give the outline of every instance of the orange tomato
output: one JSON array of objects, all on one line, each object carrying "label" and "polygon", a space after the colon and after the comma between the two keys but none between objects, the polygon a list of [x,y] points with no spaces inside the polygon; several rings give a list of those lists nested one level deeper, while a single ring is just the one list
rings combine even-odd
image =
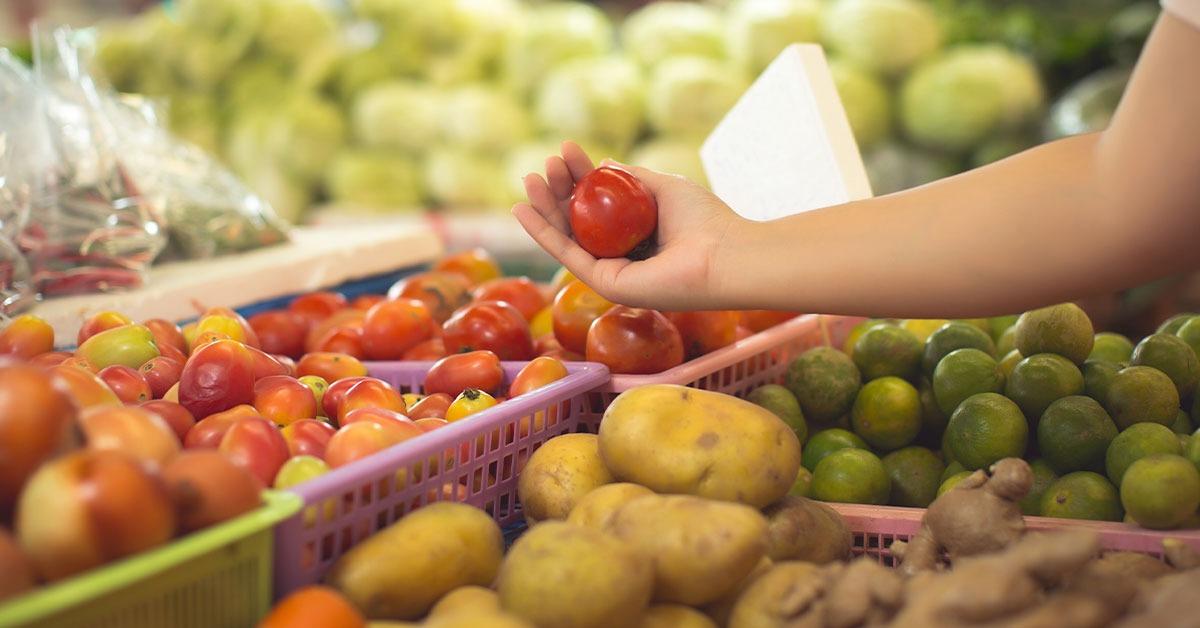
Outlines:
[{"label": "orange tomato", "polygon": [[258,628],[363,628],[367,625],[364,617],[348,600],[335,590],[326,586],[313,585],[296,590],[285,598],[258,624]]},{"label": "orange tomato", "polygon": [[0,354],[13,356],[28,360],[42,354],[52,352],[54,348],[54,330],[44,319],[30,315],[22,315],[12,320],[0,333]]},{"label": "orange tomato", "polygon": [[366,376],[367,372],[366,366],[359,360],[352,356],[344,354],[324,352],[316,352],[305,355],[297,364],[297,376],[315,375],[323,378],[328,382],[333,382],[348,377],[359,377]]},{"label": "orange tomato", "polygon": [[399,281],[390,288],[387,295],[389,299],[408,298],[423,302],[436,322],[441,323],[447,320],[456,310],[470,302],[471,283],[463,275],[456,273],[431,271],[410,276]]},{"label": "orange tomato", "polygon": [[577,353],[584,353],[586,349],[588,330],[593,322],[615,305],[605,299],[581,281],[576,280],[570,283],[559,292],[552,307],[552,325],[555,336],[564,349]]},{"label": "orange tomato", "polygon": [[504,301],[515,307],[527,321],[532,321],[539,312],[549,305],[540,287],[527,277],[496,278],[480,284],[473,292],[473,299],[478,302],[483,301]]},{"label": "orange tomato", "polygon": [[740,312],[742,325],[755,332],[759,332],[792,319],[800,315],[800,313],[796,312],[759,310],[750,310]]},{"label": "orange tomato", "polygon": [[499,278],[502,273],[498,264],[492,255],[482,248],[475,248],[442,259],[434,265],[433,270],[458,273],[467,278],[473,287],[489,280]]},{"label": "orange tomato", "polygon": [[692,312],[674,312],[665,314],[677,328],[683,340],[686,359],[694,359],[731,344],[736,340],[736,330],[740,314],[732,311],[694,311]]}]

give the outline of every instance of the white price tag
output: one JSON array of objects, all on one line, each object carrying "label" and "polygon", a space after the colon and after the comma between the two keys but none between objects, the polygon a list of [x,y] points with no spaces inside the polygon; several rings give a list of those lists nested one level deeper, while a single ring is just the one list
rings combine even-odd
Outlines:
[{"label": "white price tag", "polygon": [[821,47],[814,44],[794,44],[785,49],[759,77],[707,138],[701,149],[701,158],[712,190],[738,214],[749,219],[763,221],[872,196],[865,169]]}]

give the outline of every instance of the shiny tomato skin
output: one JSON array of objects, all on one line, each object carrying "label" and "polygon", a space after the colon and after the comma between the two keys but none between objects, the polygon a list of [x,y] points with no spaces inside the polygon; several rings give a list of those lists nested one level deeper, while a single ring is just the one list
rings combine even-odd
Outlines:
[{"label": "shiny tomato skin", "polygon": [[94,314],[84,321],[77,332],[76,341],[76,346],[81,345],[89,338],[101,332],[126,325],[132,324],[132,320],[126,316],[120,313],[112,311],[104,311]]},{"label": "shiny tomato skin", "polygon": [[491,351],[481,350],[447,356],[433,364],[426,376],[423,388],[426,395],[441,393],[453,398],[469,387],[487,391],[496,391],[502,382],[504,375],[499,356]]},{"label": "shiny tomato skin", "polygon": [[396,360],[401,358],[406,351],[429,338],[435,324],[433,317],[424,303],[416,299],[400,298],[379,303],[367,311],[363,320],[362,337],[363,349],[367,358],[373,360]]},{"label": "shiny tomato skin", "polygon": [[140,371],[124,365],[115,364],[102,369],[97,374],[119,398],[126,405],[144,402],[153,399],[150,385]]},{"label": "shiny tomato skin", "polygon": [[326,417],[332,420],[338,418],[338,410],[342,400],[348,391],[356,384],[368,378],[364,375],[346,377],[332,381],[325,390],[322,400],[322,409]]},{"label": "shiny tomato skin", "polygon": [[180,404],[173,402],[161,400],[149,400],[138,405],[143,408],[155,413],[164,420],[176,435],[182,445],[187,434],[196,422],[193,416]]},{"label": "shiny tomato skin", "polygon": [[555,381],[565,378],[568,374],[565,364],[559,359],[543,356],[530,361],[513,379],[508,391],[509,399],[535,390]]},{"label": "shiny tomato skin", "polygon": [[153,399],[161,399],[171,387],[178,383],[182,374],[184,363],[167,357],[159,356],[148,361],[139,368],[139,372],[149,385]]},{"label": "shiny tomato skin", "polygon": [[739,313],[731,311],[694,311],[665,313],[667,317],[676,326],[684,343],[686,359],[694,359],[736,342]]},{"label": "shiny tomato skin", "polygon": [[510,277],[491,280],[479,285],[474,291],[472,296],[476,302],[489,301],[504,301],[518,309],[528,322],[549,304],[542,288],[527,277]]},{"label": "shiny tomato skin", "polygon": [[285,426],[298,421],[315,417],[318,409],[312,392],[306,385],[287,375],[273,375],[257,380],[254,387],[254,407],[264,417],[279,426]]},{"label": "shiny tomato skin", "polygon": [[248,321],[258,336],[262,350],[271,354],[285,355],[297,359],[303,355],[305,338],[309,325],[307,320],[300,314],[287,310],[274,310],[252,315]]},{"label": "shiny tomato skin", "polygon": [[601,166],[588,173],[577,182],[569,203],[569,220],[574,239],[585,251],[598,258],[615,258],[625,256],[653,235],[657,226],[657,206],[654,197],[641,181],[627,171],[612,166]]},{"label": "shiny tomato skin", "polygon": [[409,418],[415,421],[422,419],[433,418],[438,418],[444,420],[446,412],[453,401],[453,397],[445,393],[433,393],[420,400],[409,409]]},{"label": "shiny tomato skin", "polygon": [[589,330],[586,351],[587,360],[605,364],[613,374],[651,374],[660,372],[681,364],[684,358],[683,342],[679,332],[667,317],[654,310],[634,308],[619,305],[614,307],[595,321]]},{"label": "shiny tomato skin", "polygon": [[500,277],[502,273],[498,263],[492,255],[482,248],[476,248],[443,258],[432,267],[434,271],[452,272],[464,276],[470,283],[472,287],[480,284],[486,281]]},{"label": "shiny tomato skin", "polygon": [[12,320],[0,333],[0,355],[8,355],[28,360],[45,353],[54,352],[54,330],[44,319],[31,315],[22,315]]},{"label": "shiny tomato skin", "polygon": [[407,298],[419,300],[424,303],[433,317],[439,324],[445,322],[455,311],[471,302],[471,282],[462,274],[451,272],[431,271],[413,275],[400,280],[390,288],[387,295],[389,299]]},{"label": "shiny tomato skin", "polygon": [[361,330],[365,316],[365,312],[349,309],[344,309],[336,312],[309,327],[305,337],[305,352],[311,352],[318,351],[321,343],[327,341],[332,331],[345,328]]},{"label": "shiny tomato skin", "polygon": [[374,294],[365,294],[357,297],[352,300],[349,305],[351,309],[359,310],[365,312],[375,305],[386,300],[387,296]]},{"label": "shiny tomato skin", "polygon": [[360,327],[348,326],[340,326],[329,329],[314,342],[311,351],[322,352],[342,353],[361,359],[366,357],[364,348],[363,331]]},{"label": "shiny tomato skin", "polygon": [[252,403],[255,378],[255,359],[249,347],[231,340],[219,340],[197,349],[184,366],[179,381],[179,402],[195,417],[205,417],[240,405]]},{"label": "shiny tomato skin", "polygon": [[355,357],[345,354],[326,352],[307,353],[296,365],[296,373],[299,377],[314,375],[321,377],[328,382],[337,380],[347,377],[361,377],[367,374],[366,366]]},{"label": "shiny tomato skin", "polygon": [[404,361],[434,361],[446,356],[446,351],[443,339],[439,338],[431,338],[416,345],[405,352],[401,358]]},{"label": "shiny tomato skin", "polygon": [[477,350],[489,350],[498,355],[501,360],[527,360],[534,357],[533,343],[527,321],[515,307],[502,301],[488,301],[469,305],[447,320],[443,327],[443,338],[447,353],[452,354]]},{"label": "shiny tomato skin", "polygon": [[316,323],[349,306],[345,296],[336,292],[314,292],[294,298],[288,305],[288,310],[298,313],[311,323]]},{"label": "shiny tomato skin", "polygon": [[586,347],[588,331],[593,321],[613,307],[614,304],[605,299],[581,281],[576,280],[570,283],[556,295],[552,308],[552,320],[554,335],[563,349],[576,353],[583,353]]},{"label": "shiny tomato skin", "polygon": [[252,356],[253,366],[253,376],[255,381],[267,377],[279,375],[292,375],[291,369],[273,356],[252,347],[246,347]]},{"label": "shiny tomato skin", "polygon": [[164,319],[149,319],[141,323],[150,329],[160,352],[166,355],[168,350],[163,346],[169,346],[186,355],[187,343],[179,326],[174,323]]},{"label": "shiny tomato skin", "polygon": [[406,405],[400,394],[390,385],[383,381],[376,378],[367,377],[350,387],[339,402],[335,424],[341,425],[346,416],[355,409],[370,408],[390,411],[402,415],[408,411]]}]

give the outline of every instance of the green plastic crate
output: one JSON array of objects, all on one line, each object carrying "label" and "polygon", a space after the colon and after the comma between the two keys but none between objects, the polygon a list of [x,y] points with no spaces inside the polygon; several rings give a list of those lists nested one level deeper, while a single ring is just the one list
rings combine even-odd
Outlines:
[{"label": "green plastic crate", "polygon": [[0,627],[34,626],[60,628],[244,628],[255,625],[268,611],[272,602],[273,528],[279,522],[298,512],[303,503],[295,494],[284,492],[265,492],[265,504],[257,510],[157,548],[33,592],[0,605]]}]

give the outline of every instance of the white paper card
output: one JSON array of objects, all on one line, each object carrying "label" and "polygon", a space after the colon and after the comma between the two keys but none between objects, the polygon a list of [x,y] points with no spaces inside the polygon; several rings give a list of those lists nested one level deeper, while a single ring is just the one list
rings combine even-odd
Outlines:
[{"label": "white paper card", "polygon": [[712,132],[701,148],[701,158],[712,190],[742,217],[763,221],[872,196],[862,160],[821,47],[814,44],[794,44],[785,49],[758,78]]}]

